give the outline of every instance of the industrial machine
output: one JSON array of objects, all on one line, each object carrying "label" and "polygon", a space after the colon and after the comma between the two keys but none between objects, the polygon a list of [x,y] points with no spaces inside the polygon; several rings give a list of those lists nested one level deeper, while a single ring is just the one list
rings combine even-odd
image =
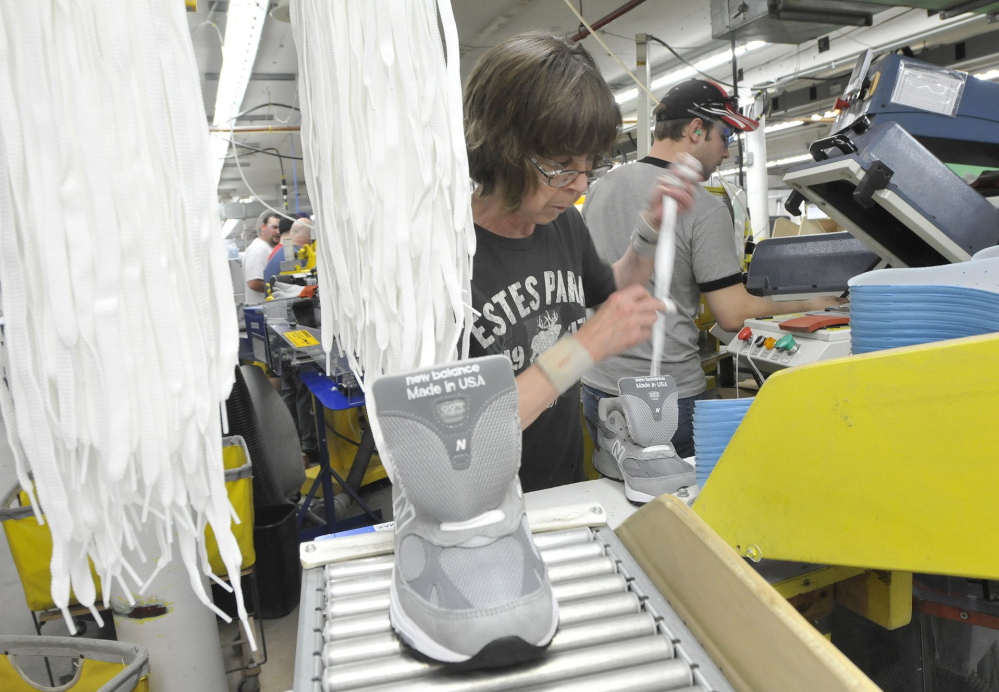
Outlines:
[{"label": "industrial machine", "polygon": [[951,168],[974,174],[987,167],[999,168],[999,85],[891,53],[861,71],[868,59],[862,60],[840,103],[843,110],[830,137],[814,142],[809,149],[815,161],[791,170],[784,179],[794,190],[785,206],[796,216],[804,199],[811,201],[893,267],[919,267],[966,261],[976,252],[999,243],[999,211]]},{"label": "industrial machine", "polygon": [[[765,240],[756,247],[747,289],[759,295],[841,293],[852,276],[880,267],[923,267],[968,261],[976,252],[999,244],[999,209],[957,172],[974,178],[991,167],[999,169],[999,85],[892,53],[873,62],[869,53],[862,57],[839,103],[841,113],[830,137],[814,142],[809,149],[814,161],[792,169],[784,179],[794,189],[785,206],[795,216],[806,199],[815,204],[856,239],[839,234]],[[748,332],[728,343],[728,352],[766,372],[849,354],[849,328],[843,314],[804,315],[799,323],[783,318],[747,321]]]}]

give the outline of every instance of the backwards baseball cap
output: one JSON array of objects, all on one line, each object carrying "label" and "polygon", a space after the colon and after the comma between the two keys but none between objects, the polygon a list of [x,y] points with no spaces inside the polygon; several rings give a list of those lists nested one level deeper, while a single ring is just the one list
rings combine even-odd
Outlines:
[{"label": "backwards baseball cap", "polygon": [[737,100],[729,95],[721,85],[708,80],[690,79],[675,86],[665,95],[656,111],[656,121],[688,119],[694,117],[711,120],[720,120],[740,131],[749,132],[757,130],[759,122],[740,113],[737,106]]}]

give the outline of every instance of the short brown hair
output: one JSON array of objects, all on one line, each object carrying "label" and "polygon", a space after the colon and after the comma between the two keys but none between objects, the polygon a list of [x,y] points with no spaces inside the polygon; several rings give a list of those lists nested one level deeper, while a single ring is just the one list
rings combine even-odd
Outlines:
[{"label": "short brown hair", "polygon": [[[658,141],[668,139],[675,141],[680,141],[683,137],[683,130],[695,119],[694,117],[681,119],[662,120],[658,120],[658,116],[666,107],[665,103],[661,102],[653,109],[653,114],[656,119],[653,133],[654,139]],[[710,132],[713,127],[713,122],[709,119],[697,117],[704,123],[706,133]]]},{"label": "short brown hair", "polygon": [[464,101],[465,132],[471,178],[479,185],[476,194],[484,197],[499,192],[503,208],[511,212],[519,207],[523,196],[534,191],[539,183],[537,172],[527,159],[531,154],[549,158],[556,156],[585,156],[595,159],[607,153],[616,140],[621,122],[620,109],[590,54],[580,44],[542,32],[530,32],[513,37],[489,50],[475,65],[466,85]]},{"label": "short brown hair", "polygon": [[260,231],[263,226],[268,224],[270,218],[277,218],[280,223],[281,215],[269,209],[265,209],[258,217],[257,224],[257,230]]}]

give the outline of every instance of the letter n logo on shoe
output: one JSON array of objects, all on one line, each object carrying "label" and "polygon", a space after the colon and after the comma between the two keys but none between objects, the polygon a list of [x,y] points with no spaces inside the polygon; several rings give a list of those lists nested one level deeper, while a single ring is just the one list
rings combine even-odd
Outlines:
[{"label": "letter n logo on shoe", "polygon": [[611,452],[617,462],[621,463],[627,451],[625,445],[621,442],[619,438],[615,438],[611,446]]}]

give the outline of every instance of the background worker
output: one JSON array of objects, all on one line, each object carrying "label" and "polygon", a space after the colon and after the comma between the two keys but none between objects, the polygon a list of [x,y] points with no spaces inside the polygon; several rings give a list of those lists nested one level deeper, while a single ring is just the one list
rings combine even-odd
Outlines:
[{"label": "background worker", "polygon": [[244,305],[256,305],[262,302],[266,296],[265,292],[264,271],[268,258],[272,250],[278,243],[280,231],[279,214],[266,209],[258,218],[257,227],[258,231],[257,238],[247,247],[242,260],[242,267],[246,288],[244,300]]},{"label": "background worker", "polygon": [[[801,301],[778,302],[750,295],[744,287],[742,269],[733,236],[733,218],[724,203],[701,186],[696,186],[693,209],[678,216],[675,230],[676,254],[669,295],[675,307],[666,314],[666,338],[660,372],[675,379],[679,396],[679,426],[671,442],[681,457],[693,456],[692,421],[694,401],[710,397],[697,349],[698,329],[695,319],[702,294],[720,326],[727,331],[739,331],[747,318],[821,309],[841,304],[842,300],[830,297]],[[693,79],[673,87],[655,108],[654,143],[647,157],[609,172],[589,192],[582,213],[599,256],[606,262],[615,262],[627,252],[636,216],[646,204],[646,190],[680,155],[687,154],[699,161],[707,179],[726,158],[734,131],[754,131],[759,123],[739,113],[736,100],[715,82]],[[595,445],[599,445],[598,399],[619,395],[619,378],[649,376],[652,348],[647,340],[600,362],[583,377],[584,414]]]},{"label": "background worker", "polygon": [[284,238],[286,237],[291,244],[295,253],[311,241],[312,233],[312,220],[306,217],[297,219],[290,227],[287,234],[283,234],[278,244],[273,250],[266,264],[263,275],[265,282],[275,275],[280,274],[281,270],[280,265],[286,259],[284,253]]}]

